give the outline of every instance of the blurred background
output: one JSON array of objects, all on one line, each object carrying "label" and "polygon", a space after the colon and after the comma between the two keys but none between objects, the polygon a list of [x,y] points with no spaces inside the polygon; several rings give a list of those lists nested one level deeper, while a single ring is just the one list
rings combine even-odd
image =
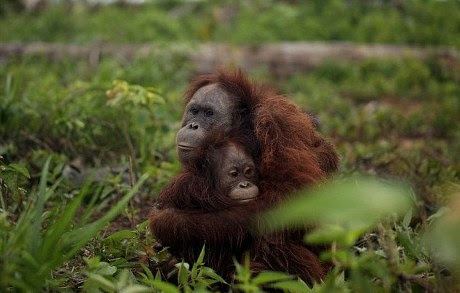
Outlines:
[{"label": "blurred background", "polygon": [[[358,173],[405,181],[410,187],[413,211],[404,215],[404,222],[386,222],[377,229],[371,225],[363,231],[344,231],[356,241],[340,243],[350,258],[339,265],[330,282],[339,290],[353,289],[366,291],[375,289],[405,291],[416,290],[443,291],[457,287],[460,262],[458,231],[454,232],[460,210],[458,203],[460,174],[460,0],[332,0],[328,1],[270,0],[227,1],[223,0],[0,0],[0,175],[2,244],[0,248],[0,288],[44,288],[51,291],[104,288],[141,284],[154,289],[154,276],[135,274],[139,257],[162,259],[151,248],[154,239],[146,231],[146,218],[159,190],[179,170],[174,141],[183,107],[181,98],[187,84],[196,74],[212,72],[218,68],[243,68],[254,80],[272,84],[319,120],[319,131],[336,145],[341,158],[340,178]],[[52,257],[38,254],[46,248],[30,248],[30,238],[44,246],[93,221],[100,224],[80,242],[72,238]],[[142,175],[150,174],[142,190],[125,206],[110,214],[111,209]],[[439,218],[452,224],[448,233],[431,222]],[[19,224],[25,218],[41,225],[25,228]],[[366,267],[368,253],[372,252],[375,267]],[[44,272],[35,278],[26,278],[39,268]],[[78,248],[71,254],[65,254],[70,243]],[[53,226],[63,216],[66,226]],[[25,261],[24,250],[34,257]],[[432,246],[440,255],[429,253]]]}]

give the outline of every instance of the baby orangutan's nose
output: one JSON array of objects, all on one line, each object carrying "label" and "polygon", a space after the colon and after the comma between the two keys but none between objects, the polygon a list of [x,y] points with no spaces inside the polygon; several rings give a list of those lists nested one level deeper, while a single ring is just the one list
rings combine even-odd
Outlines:
[{"label": "baby orangutan's nose", "polygon": [[246,188],[250,187],[251,183],[247,181],[242,181],[244,182],[240,182],[239,185],[240,188]]}]

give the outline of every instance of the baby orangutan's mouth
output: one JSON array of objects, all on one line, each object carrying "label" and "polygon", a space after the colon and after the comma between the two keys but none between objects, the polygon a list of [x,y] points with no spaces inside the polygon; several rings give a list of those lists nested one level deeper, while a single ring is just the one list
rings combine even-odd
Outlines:
[{"label": "baby orangutan's mouth", "polygon": [[243,202],[241,203],[245,202],[249,202],[256,199],[258,197],[256,196],[255,196],[251,198],[242,199],[236,200],[239,202]]},{"label": "baby orangutan's mouth", "polygon": [[229,196],[230,198],[239,202],[248,202],[254,200],[258,197],[259,191],[258,187],[256,185],[252,184],[250,186],[243,188],[235,188],[230,192]]}]

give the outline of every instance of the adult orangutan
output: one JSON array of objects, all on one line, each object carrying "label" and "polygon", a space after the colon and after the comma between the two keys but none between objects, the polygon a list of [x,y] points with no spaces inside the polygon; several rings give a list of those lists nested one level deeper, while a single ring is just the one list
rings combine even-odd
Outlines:
[{"label": "adult orangutan", "polygon": [[[298,107],[268,87],[252,83],[240,72],[220,72],[200,77],[191,83],[185,95],[186,104],[182,126],[177,135],[178,153],[183,169],[160,194],[157,206],[152,212],[150,226],[153,233],[162,244],[170,247],[173,254],[191,263],[195,260],[203,244],[207,247],[206,264],[229,280],[233,271],[232,255],[240,258],[245,251],[249,251],[251,256],[251,268],[256,271],[265,270],[275,270],[297,275],[310,284],[324,278],[325,268],[316,256],[302,242],[303,231],[288,230],[275,234],[262,236],[258,235],[256,217],[261,212],[272,207],[298,189],[320,182],[330,173],[337,169],[338,159],[334,148],[315,129],[310,117],[302,112]],[[224,192],[222,175],[215,171],[231,167],[231,162],[224,162],[227,157],[237,156],[240,152],[242,161],[251,162],[258,176],[257,182],[250,182],[258,188],[257,196],[243,202],[231,197],[231,193]],[[218,158],[225,164],[217,164]]]}]

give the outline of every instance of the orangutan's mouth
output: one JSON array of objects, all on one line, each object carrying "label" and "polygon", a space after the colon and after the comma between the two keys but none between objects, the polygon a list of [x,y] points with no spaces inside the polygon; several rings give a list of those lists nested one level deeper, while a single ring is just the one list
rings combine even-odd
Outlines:
[{"label": "orangutan's mouth", "polygon": [[194,149],[194,147],[187,145],[178,145],[178,148],[181,150],[185,151],[189,151]]},{"label": "orangutan's mouth", "polygon": [[256,196],[249,198],[240,199],[236,200],[241,203],[249,202],[254,200],[258,197]]}]

